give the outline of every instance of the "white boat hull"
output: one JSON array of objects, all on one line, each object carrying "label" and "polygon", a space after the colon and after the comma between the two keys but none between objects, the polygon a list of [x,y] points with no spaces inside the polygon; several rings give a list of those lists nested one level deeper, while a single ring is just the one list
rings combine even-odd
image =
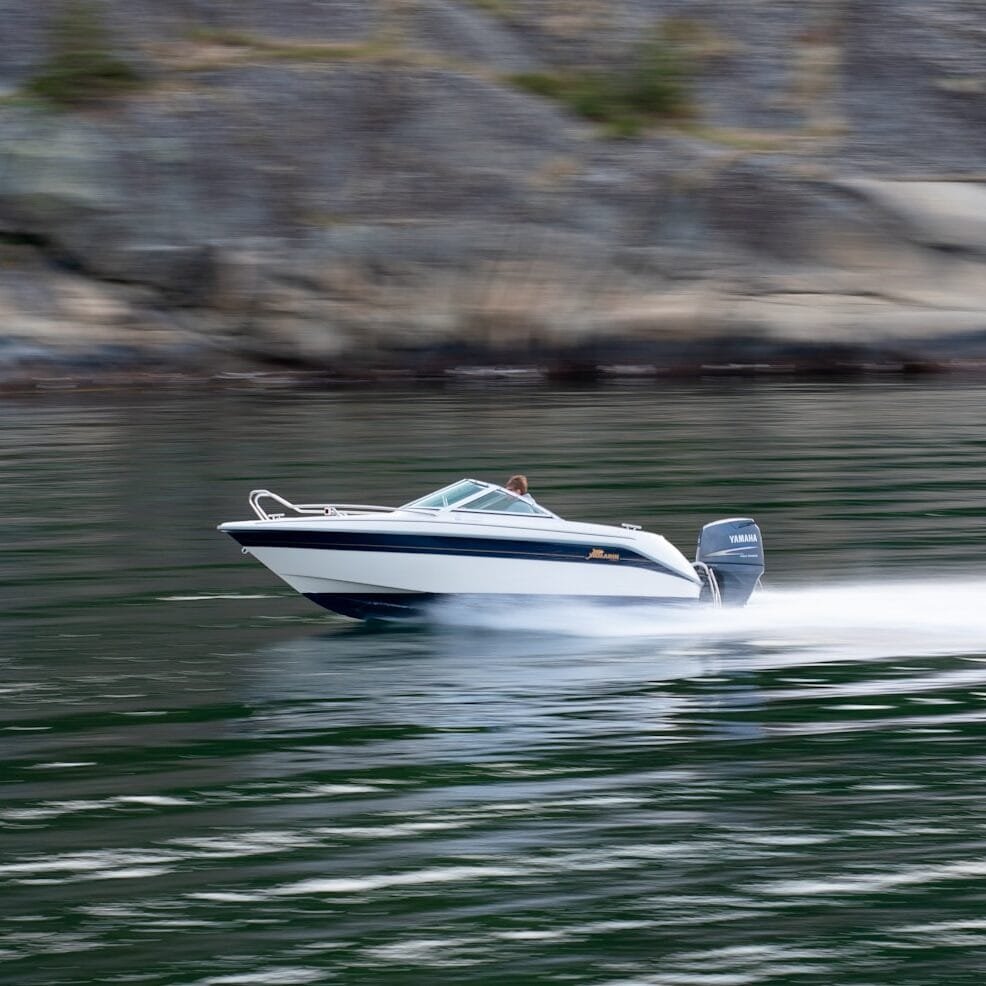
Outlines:
[{"label": "white boat hull", "polygon": [[295,590],[328,609],[359,618],[413,615],[434,601],[448,596],[576,598],[610,602],[657,602],[681,605],[698,601],[702,586],[687,560],[664,539],[651,533],[604,526],[546,522],[503,524],[422,521],[418,518],[393,514],[382,516],[275,519],[224,524],[221,528]]}]

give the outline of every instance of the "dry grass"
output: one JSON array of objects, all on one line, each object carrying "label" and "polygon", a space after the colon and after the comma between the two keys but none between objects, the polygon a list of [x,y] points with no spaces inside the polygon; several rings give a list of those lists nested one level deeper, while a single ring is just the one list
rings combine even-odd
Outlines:
[{"label": "dry grass", "polygon": [[232,62],[254,59],[309,62],[325,61],[358,60],[377,57],[386,52],[387,46],[377,41],[349,42],[306,41],[272,38],[236,30],[199,28],[188,33],[188,43],[183,47],[186,58],[190,55],[197,60]]},{"label": "dry grass", "polygon": [[466,0],[470,5],[480,10],[501,20],[509,22],[516,20],[517,16],[517,12],[514,3],[509,0]]}]

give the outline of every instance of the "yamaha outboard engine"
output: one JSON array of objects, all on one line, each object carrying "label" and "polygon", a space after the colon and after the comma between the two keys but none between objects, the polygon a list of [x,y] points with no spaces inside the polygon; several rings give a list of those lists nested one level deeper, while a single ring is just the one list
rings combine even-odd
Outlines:
[{"label": "yamaha outboard engine", "polygon": [[742,606],[747,602],[764,571],[764,554],[760,529],[751,518],[732,518],[709,523],[703,527],[699,536],[695,566],[704,583],[703,596],[730,606]]}]

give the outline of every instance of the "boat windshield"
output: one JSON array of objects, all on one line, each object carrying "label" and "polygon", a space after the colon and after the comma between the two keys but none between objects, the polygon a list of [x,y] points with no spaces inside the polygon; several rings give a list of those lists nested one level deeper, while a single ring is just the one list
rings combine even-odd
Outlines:
[{"label": "boat windshield", "polygon": [[462,481],[413,501],[405,506],[410,507],[417,507],[437,509],[448,507],[481,492],[488,487],[473,480],[462,480]]},{"label": "boat windshield", "polygon": [[465,511],[479,511],[520,515],[547,517],[555,516],[550,512],[501,487],[471,479],[465,479],[406,504],[405,508],[420,508],[438,510],[449,508]]},{"label": "boat windshield", "polygon": [[505,490],[494,488],[485,494],[469,501],[456,509],[472,511],[483,511],[540,516],[551,516],[549,512]]}]

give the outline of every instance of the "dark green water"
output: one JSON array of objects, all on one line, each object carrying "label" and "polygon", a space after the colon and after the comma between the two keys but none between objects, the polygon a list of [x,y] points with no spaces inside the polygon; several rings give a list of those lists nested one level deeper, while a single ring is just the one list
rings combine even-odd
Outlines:
[{"label": "dark green water", "polygon": [[[974,984],[986,979],[986,578],[983,574],[986,388],[919,384],[624,387],[558,391],[503,385],[430,391],[355,390],[326,395],[81,396],[0,403],[4,535],[0,569],[0,982],[14,984],[605,984],[609,986],[741,986],[745,984]],[[247,491],[264,485],[295,499],[395,503],[464,475],[498,479],[527,471],[537,498],[565,517],[654,527],[689,552],[700,523],[723,515],[754,514],[768,543],[768,589],[743,613],[710,613],[672,623],[645,608],[624,613],[589,608],[479,609],[449,606],[430,627],[371,630],[311,608],[214,530],[217,521],[247,517]]]}]

